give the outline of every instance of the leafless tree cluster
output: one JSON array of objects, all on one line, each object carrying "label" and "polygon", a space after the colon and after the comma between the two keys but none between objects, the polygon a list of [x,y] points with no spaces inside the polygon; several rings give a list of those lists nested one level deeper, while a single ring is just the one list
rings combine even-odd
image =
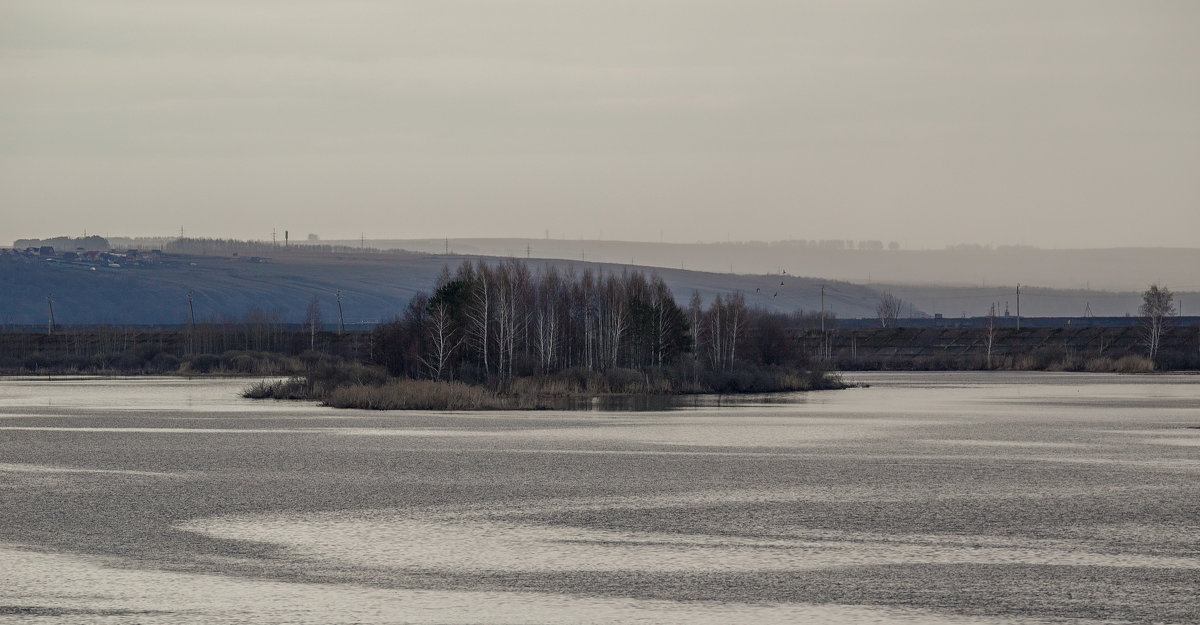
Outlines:
[{"label": "leafless tree cluster", "polygon": [[206,319],[200,320],[187,332],[188,353],[220,353],[233,350],[263,351],[267,352],[280,350],[284,343],[284,325],[282,312],[275,310],[269,310],[253,307],[244,313],[240,319],[230,315],[212,315]]},{"label": "leafless tree cluster", "polygon": [[707,366],[715,371],[727,372],[732,370],[738,355],[739,341],[743,341],[749,314],[741,293],[734,293],[723,299],[719,294],[707,309],[703,309],[699,296],[694,294],[689,304],[689,317],[694,319],[695,329],[693,340],[698,356],[706,359]]},{"label": "leafless tree cluster", "polygon": [[686,308],[681,308],[661,278],[635,271],[612,274],[592,271],[562,272],[550,266],[535,273],[522,261],[512,259],[499,263],[465,262],[452,272],[445,269],[431,295],[417,294],[402,317],[380,326],[375,333],[377,357],[392,373],[416,378],[482,380],[554,373],[575,368],[598,372],[619,368],[641,370],[678,366],[716,372],[732,372],[737,363],[783,364],[796,356],[786,330],[790,320],[747,307],[741,293],[718,296],[706,306],[697,293]]},{"label": "leafless tree cluster", "polygon": [[689,349],[688,323],[662,279],[635,271],[617,275],[592,272],[562,273],[552,267],[535,275],[524,262],[510,260],[497,264],[465,262],[452,273],[444,270],[432,295],[418,294],[403,317],[380,327],[376,333],[384,363],[395,373],[438,379],[462,376],[474,379],[545,373],[577,367],[598,371],[619,367],[641,369],[671,363]]}]

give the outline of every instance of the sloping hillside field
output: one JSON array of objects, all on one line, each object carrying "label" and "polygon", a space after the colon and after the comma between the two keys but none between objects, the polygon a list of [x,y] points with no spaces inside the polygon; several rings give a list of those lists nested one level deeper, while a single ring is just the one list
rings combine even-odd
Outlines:
[{"label": "sloping hillside field", "polygon": [[[47,295],[52,295],[58,323],[172,324],[188,321],[187,293],[192,292],[197,320],[228,315],[239,317],[252,308],[279,312],[284,321],[302,321],[312,297],[320,297],[327,320],[336,308],[335,293],[341,292],[347,324],[385,320],[400,314],[415,292],[431,290],[439,273],[446,267],[454,268],[470,257],[396,253],[325,254],[293,249],[269,258],[252,257],[167,255],[161,262],[129,267],[99,267],[34,259],[0,259],[0,323],[34,324],[47,322]],[[743,291],[749,304],[789,313],[800,308],[811,311],[820,309],[820,287],[825,284],[827,309],[843,317],[872,316],[879,294],[870,288],[843,283],[775,275],[748,276],[572,261],[527,259],[534,271],[555,265],[559,270],[620,272],[638,270],[660,274],[682,304],[697,290],[708,300],[718,294]],[[486,262],[500,262],[498,258],[479,257]]]}]

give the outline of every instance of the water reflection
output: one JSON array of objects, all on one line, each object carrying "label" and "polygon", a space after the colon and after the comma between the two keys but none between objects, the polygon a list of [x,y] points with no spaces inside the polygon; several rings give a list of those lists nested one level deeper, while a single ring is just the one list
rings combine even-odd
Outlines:
[{"label": "water reflection", "polygon": [[561,398],[551,402],[554,408],[564,410],[604,412],[649,412],[709,408],[735,408],[751,406],[776,405],[793,405],[804,402],[808,396],[803,393],[775,393],[773,394],[703,394],[681,395],[601,395],[590,397]]}]

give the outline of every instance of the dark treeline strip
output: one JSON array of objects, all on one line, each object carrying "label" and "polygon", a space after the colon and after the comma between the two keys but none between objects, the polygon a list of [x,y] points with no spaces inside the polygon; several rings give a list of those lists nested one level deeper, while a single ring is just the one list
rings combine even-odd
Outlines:
[{"label": "dark treeline strip", "polygon": [[132,326],[88,327],[59,326],[51,333],[0,333],[0,374],[187,374],[210,373],[268,375],[303,374],[314,362],[370,361],[372,343],[370,332],[349,332],[342,334],[309,328],[300,331],[289,329],[278,321],[278,315],[252,310],[239,321],[197,323],[194,329],[165,330]]},{"label": "dark treeline strip", "polygon": [[247,255],[270,256],[295,252],[339,254],[405,254],[410,253],[399,250],[383,250],[365,247],[313,243],[294,241],[288,243],[280,242],[209,238],[178,238],[162,242],[160,247],[155,247],[167,253],[203,255]]},{"label": "dark treeline strip", "polygon": [[107,238],[93,235],[86,237],[74,237],[62,236],[43,239],[18,239],[12,246],[17,249],[51,247],[60,253],[77,249],[105,251],[115,249],[157,250],[171,254],[220,255],[247,255],[269,256],[293,251],[338,254],[411,254],[401,250],[382,250],[371,247],[323,244],[309,241],[268,241],[194,237],[117,237]]},{"label": "dark treeline strip", "polygon": [[1081,326],[1007,328],[906,328],[841,329],[825,334],[812,330],[793,330],[794,338],[813,351],[827,344],[829,366],[843,370],[1025,370],[1145,372],[1200,369],[1200,327],[1169,326],[1163,329],[1154,359],[1149,358],[1145,324],[1138,326],[1123,327]]}]

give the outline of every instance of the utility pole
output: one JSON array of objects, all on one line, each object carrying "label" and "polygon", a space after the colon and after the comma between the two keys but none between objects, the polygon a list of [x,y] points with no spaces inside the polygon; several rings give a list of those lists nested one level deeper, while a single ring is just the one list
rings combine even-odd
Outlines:
[{"label": "utility pole", "polygon": [[285,249],[288,248],[289,244],[289,231],[285,229]]},{"label": "utility pole", "polygon": [[53,329],[55,325],[55,321],[54,316],[52,295],[47,295],[48,311],[48,329],[47,334],[50,335],[53,333]]},{"label": "utility pole", "polygon": [[1019,330],[1021,321],[1020,304],[1020,286],[1019,282],[1016,286],[1016,329]]},{"label": "utility pole", "polygon": [[277,247],[276,229],[273,228],[272,233],[272,248]]},{"label": "utility pole", "polygon": [[446,238],[444,244],[445,242],[445,254],[449,255],[449,249],[448,238]]},{"label": "utility pole", "polygon": [[820,316],[821,328],[821,332],[824,333],[825,331],[825,285],[822,285],[820,293],[821,295],[821,309]]},{"label": "utility pole", "polygon": [[822,349],[821,358],[824,362],[830,359],[830,350],[829,337],[826,331],[825,314],[825,285],[821,285],[821,310],[820,314]]},{"label": "utility pole", "polygon": [[193,332],[195,329],[195,319],[194,314],[193,295],[191,291],[187,292],[187,297],[189,309],[189,322],[190,328]]},{"label": "utility pole", "polygon": [[339,324],[339,335],[343,335],[345,330],[344,325],[344,318],[343,314],[341,294],[339,289],[336,294],[336,299],[338,308]]}]

